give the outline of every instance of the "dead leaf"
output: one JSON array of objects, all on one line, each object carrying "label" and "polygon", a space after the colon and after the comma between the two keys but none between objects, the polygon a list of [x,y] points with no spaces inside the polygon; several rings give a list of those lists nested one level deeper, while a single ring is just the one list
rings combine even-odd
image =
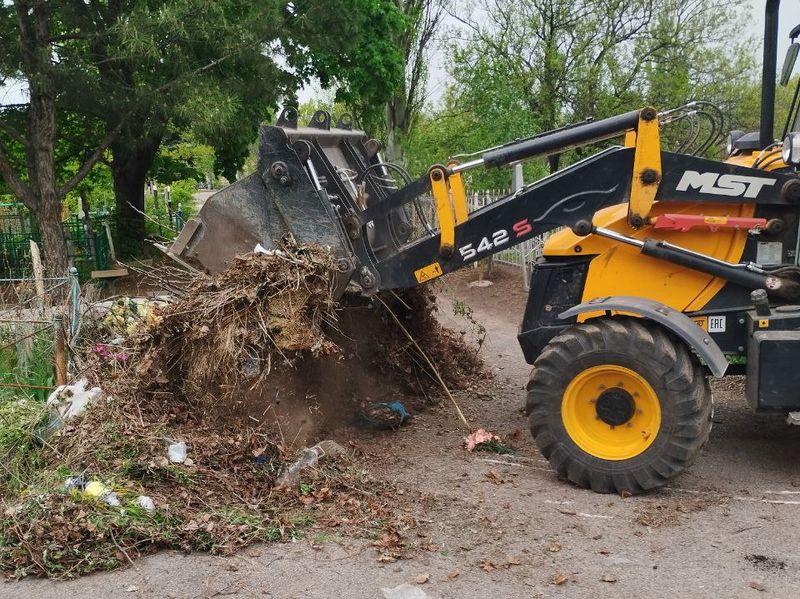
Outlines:
[{"label": "dead leaf", "polygon": [[418,575],[412,580],[417,584],[424,584],[428,582],[430,578],[430,574],[428,573],[423,573]]},{"label": "dead leaf", "polygon": [[566,575],[559,573],[552,575],[550,579],[551,584],[559,586],[564,584],[568,581],[568,577]]},{"label": "dead leaf", "polygon": [[489,572],[495,570],[497,566],[491,561],[486,559],[484,559],[480,561],[480,568],[484,571]]},{"label": "dead leaf", "polygon": [[561,551],[562,547],[560,544],[555,542],[551,542],[548,548],[548,552],[555,553]]},{"label": "dead leaf", "polygon": [[754,589],[761,592],[765,592],[766,591],[766,587],[762,584],[754,581],[755,582],[751,582],[749,586]]},{"label": "dead leaf", "polygon": [[601,581],[609,583],[613,583],[617,582],[617,578],[613,576],[608,574],[605,574],[601,577]]},{"label": "dead leaf", "polygon": [[125,592],[136,592],[139,590],[137,586],[133,585],[129,585],[129,586],[125,588]]},{"label": "dead leaf", "polygon": [[458,570],[454,570],[450,572],[449,572],[447,576],[449,580],[454,580],[459,577],[460,573]]},{"label": "dead leaf", "polygon": [[491,482],[498,485],[504,482],[504,479],[498,474],[496,470],[492,469],[484,475]]}]

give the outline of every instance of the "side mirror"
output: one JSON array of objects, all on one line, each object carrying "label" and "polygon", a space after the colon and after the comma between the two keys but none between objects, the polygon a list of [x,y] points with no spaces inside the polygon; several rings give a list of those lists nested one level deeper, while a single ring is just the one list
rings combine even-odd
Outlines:
[{"label": "side mirror", "polygon": [[797,59],[798,53],[800,53],[800,43],[794,42],[788,47],[779,81],[781,86],[786,86],[790,79]]}]

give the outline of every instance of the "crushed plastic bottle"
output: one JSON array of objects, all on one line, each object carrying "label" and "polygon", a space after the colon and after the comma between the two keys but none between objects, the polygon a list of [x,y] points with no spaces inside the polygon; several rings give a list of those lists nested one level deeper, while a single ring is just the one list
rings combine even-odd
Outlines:
[{"label": "crushed plastic bottle", "polygon": [[303,449],[300,457],[285,470],[281,474],[278,478],[276,484],[279,487],[287,487],[296,485],[299,481],[301,472],[303,469],[316,466],[322,456],[334,456],[343,454],[347,451],[340,445],[331,440],[325,440],[312,447]]},{"label": "crushed plastic bottle", "polygon": [[121,501],[115,492],[101,482],[96,480],[88,483],[82,493],[87,497],[88,497],[101,501],[112,507],[117,507],[121,506]]},{"label": "crushed plastic bottle", "polygon": [[168,448],[168,458],[171,463],[184,463],[187,458],[187,445],[183,442],[177,442],[175,443],[171,443]]},{"label": "crushed plastic bottle", "polygon": [[74,477],[69,477],[65,480],[64,487],[66,491],[70,491],[83,492],[86,487],[87,482],[83,476],[72,476]]},{"label": "crushed plastic bottle", "polygon": [[142,495],[137,497],[136,504],[147,512],[150,513],[154,513],[156,509],[153,499],[151,497]]}]

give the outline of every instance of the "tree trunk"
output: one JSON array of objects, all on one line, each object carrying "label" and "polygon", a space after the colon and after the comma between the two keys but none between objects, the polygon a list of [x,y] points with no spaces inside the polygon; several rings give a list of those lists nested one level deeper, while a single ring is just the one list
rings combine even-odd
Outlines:
[{"label": "tree trunk", "polygon": [[55,143],[56,139],[55,112],[55,84],[50,74],[51,49],[49,43],[49,16],[47,3],[37,3],[18,7],[21,36],[25,60],[24,68],[29,84],[30,106],[27,125],[28,141],[26,152],[27,169],[30,180],[30,193],[21,198],[32,214],[39,229],[44,247],[45,265],[48,275],[52,277],[67,277],[67,250],[60,217],[61,199],[58,193],[55,169]]},{"label": "tree trunk", "polygon": [[44,248],[44,260],[47,273],[51,277],[66,277],[68,273],[68,265],[67,246],[61,219],[60,202],[53,191],[50,198],[42,194],[37,208],[32,212],[36,221]]},{"label": "tree trunk", "polygon": [[400,135],[408,133],[404,97],[405,91],[403,88],[394,99],[387,104],[385,112],[386,145],[384,153],[384,158],[389,162],[404,164],[404,151],[399,139]]},{"label": "tree trunk", "polygon": [[147,174],[153,162],[162,138],[162,132],[160,131],[138,140],[130,137],[136,133],[130,132],[111,146],[113,160],[112,169],[113,181],[116,203],[116,215],[118,250],[122,256],[141,255],[144,239],[146,235],[144,214],[145,208],[144,190]]}]

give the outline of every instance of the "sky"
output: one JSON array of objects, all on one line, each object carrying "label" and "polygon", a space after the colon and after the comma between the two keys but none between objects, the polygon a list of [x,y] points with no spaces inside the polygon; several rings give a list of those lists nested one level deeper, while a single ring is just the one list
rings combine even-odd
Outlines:
[{"label": "sky", "polygon": [[[793,27],[800,24],[800,0],[782,0],[780,8],[778,59],[778,70],[781,67],[784,55],[789,44],[789,33]],[[443,54],[437,51],[432,57],[429,67],[430,74],[426,90],[428,106],[436,107],[442,99],[446,86],[447,74]],[[753,46],[753,50],[760,64],[763,48],[761,41],[763,37],[765,0],[751,0],[746,35],[754,38],[756,42]],[[323,99],[332,102],[333,93],[322,90],[317,84],[311,84],[302,89],[299,94],[299,101],[303,102],[313,99]],[[453,18],[444,22],[445,28],[452,27],[457,24]]]},{"label": "sky", "polygon": [[[789,42],[788,35],[793,27],[800,24],[800,0],[782,0],[780,11],[780,22],[778,56],[778,68],[780,69],[783,57]],[[427,88],[428,103],[434,107],[440,102],[446,86],[446,73],[441,55],[433,56]],[[764,8],[765,0],[751,0],[750,17],[747,21],[749,25],[746,34],[758,40],[763,39],[764,15]],[[19,82],[12,81],[0,86],[0,105],[24,102],[27,98],[24,85]],[[300,91],[299,98],[301,102],[320,97],[332,99],[333,93],[321,91],[317,85],[311,84]],[[761,58],[762,47],[760,43],[755,43],[752,50]]]}]

